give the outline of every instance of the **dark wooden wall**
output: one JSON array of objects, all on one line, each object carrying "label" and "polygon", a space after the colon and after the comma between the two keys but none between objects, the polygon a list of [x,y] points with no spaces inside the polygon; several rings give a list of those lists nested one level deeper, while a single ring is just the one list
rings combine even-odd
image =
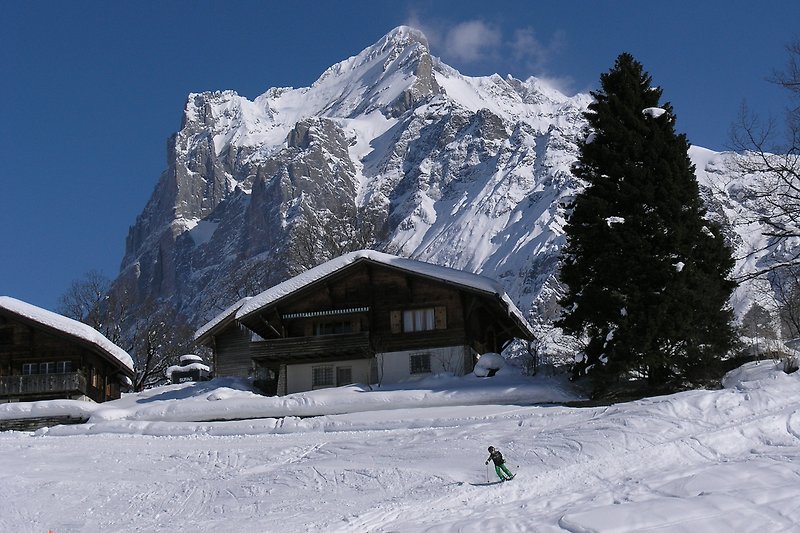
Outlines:
[{"label": "dark wooden wall", "polygon": [[[298,292],[276,309],[268,309],[259,317],[270,323],[275,330],[262,330],[264,338],[277,337],[277,332],[288,337],[306,336],[313,332],[316,323],[350,320],[353,333],[368,331],[380,346],[374,347],[380,350],[406,349],[408,342],[426,347],[451,345],[464,343],[466,338],[463,303],[460,291],[453,286],[377,265],[361,264],[354,268],[344,270],[342,274]],[[431,307],[444,309],[444,327],[433,331],[410,333],[392,332],[392,312]],[[359,308],[370,307],[369,313],[288,319],[280,318],[290,314],[335,309]],[[416,344],[412,338],[417,337]]]},{"label": "dark wooden wall", "polygon": [[100,402],[121,397],[118,378],[119,368],[102,356],[67,334],[61,335],[17,319],[12,315],[0,315],[0,377],[17,376],[22,375],[24,363],[36,363],[70,361],[73,372],[80,372],[86,379],[86,387],[85,394],[94,400]]},{"label": "dark wooden wall", "polygon": [[250,346],[252,333],[245,328],[234,323],[214,338],[214,369],[215,375],[222,376],[248,377],[252,366]]}]

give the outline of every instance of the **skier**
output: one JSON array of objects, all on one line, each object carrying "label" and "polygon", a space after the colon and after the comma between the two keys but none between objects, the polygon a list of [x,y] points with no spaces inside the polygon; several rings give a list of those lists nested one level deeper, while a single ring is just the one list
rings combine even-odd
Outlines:
[{"label": "skier", "polygon": [[[505,461],[500,451],[495,449],[492,445],[488,447],[489,456],[485,462],[487,466],[490,459],[494,463],[496,472],[501,481],[509,480],[514,478],[514,475],[510,473],[510,472],[505,465]],[[504,472],[507,477],[506,478]]]}]

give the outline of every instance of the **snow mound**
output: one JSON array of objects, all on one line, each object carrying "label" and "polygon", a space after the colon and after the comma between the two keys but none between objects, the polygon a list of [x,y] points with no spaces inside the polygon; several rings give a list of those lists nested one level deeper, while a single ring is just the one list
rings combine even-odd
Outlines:
[{"label": "snow mound", "polygon": [[721,381],[724,388],[729,389],[736,389],[743,390],[761,386],[765,382],[780,380],[791,379],[788,374],[784,373],[782,369],[782,363],[769,360],[751,362],[733,370],[726,374]]},{"label": "snow mound", "polygon": [[474,373],[477,377],[489,377],[494,375],[498,371],[505,367],[506,363],[505,359],[500,354],[492,352],[482,354],[475,366]]}]

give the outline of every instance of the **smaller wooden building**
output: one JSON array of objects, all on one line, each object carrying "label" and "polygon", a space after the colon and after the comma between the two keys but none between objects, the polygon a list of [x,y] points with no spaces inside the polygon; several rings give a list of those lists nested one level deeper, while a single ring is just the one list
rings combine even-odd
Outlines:
[{"label": "smaller wooden building", "polygon": [[188,382],[194,382],[207,381],[211,379],[211,372],[209,367],[203,363],[203,359],[199,356],[194,354],[185,354],[180,357],[180,364],[168,367],[165,373],[167,378],[172,384],[176,384]]},{"label": "smaller wooden building", "polygon": [[57,399],[81,399],[101,402],[120,398],[121,390],[130,384],[134,375],[133,362],[131,356],[88,325],[7,296],[0,296],[0,402],[31,401]]},{"label": "smaller wooden building", "polygon": [[266,393],[279,395],[353,383],[394,383],[443,372],[461,375],[471,372],[480,353],[500,352],[515,338],[532,340],[531,327],[497,282],[483,276],[369,250],[361,250],[336,258],[286,281],[256,296],[238,301],[198,331],[195,336],[196,342],[213,348],[215,376],[254,377]]}]

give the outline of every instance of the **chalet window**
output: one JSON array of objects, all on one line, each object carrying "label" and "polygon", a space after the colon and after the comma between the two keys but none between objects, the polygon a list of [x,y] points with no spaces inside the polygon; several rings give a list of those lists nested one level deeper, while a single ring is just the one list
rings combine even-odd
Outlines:
[{"label": "chalet window", "polygon": [[339,386],[347,385],[353,383],[352,376],[352,367],[336,367],[336,385]]},{"label": "chalet window", "polygon": [[39,364],[39,374],[52,374],[56,373],[56,362],[44,362]]},{"label": "chalet window", "polygon": [[0,327],[0,345],[12,345],[14,342],[14,337],[13,335],[14,331],[12,327]]},{"label": "chalet window", "polygon": [[327,335],[347,333],[351,333],[353,328],[351,321],[337,321],[333,322],[317,323],[315,329],[315,335]]},{"label": "chalet window", "polygon": [[430,355],[429,353],[419,353],[410,355],[410,374],[425,374],[431,372]]},{"label": "chalet window", "polygon": [[442,330],[447,328],[447,310],[445,306],[437,306],[433,307],[392,311],[390,314],[390,325],[392,333],[407,333],[436,330]]},{"label": "chalet window", "polygon": [[22,366],[22,375],[33,375],[39,373],[39,363],[24,363]]},{"label": "chalet window", "polygon": [[407,310],[403,312],[403,332],[411,332],[426,331],[435,329],[435,315],[434,308],[424,308],[422,309]]},{"label": "chalet window", "polygon": [[72,372],[72,362],[70,361],[60,361],[56,363],[56,373],[68,373]]},{"label": "chalet window", "polygon": [[327,366],[318,366],[312,367],[312,387],[319,387],[334,386],[334,370],[333,366],[325,365]]}]

